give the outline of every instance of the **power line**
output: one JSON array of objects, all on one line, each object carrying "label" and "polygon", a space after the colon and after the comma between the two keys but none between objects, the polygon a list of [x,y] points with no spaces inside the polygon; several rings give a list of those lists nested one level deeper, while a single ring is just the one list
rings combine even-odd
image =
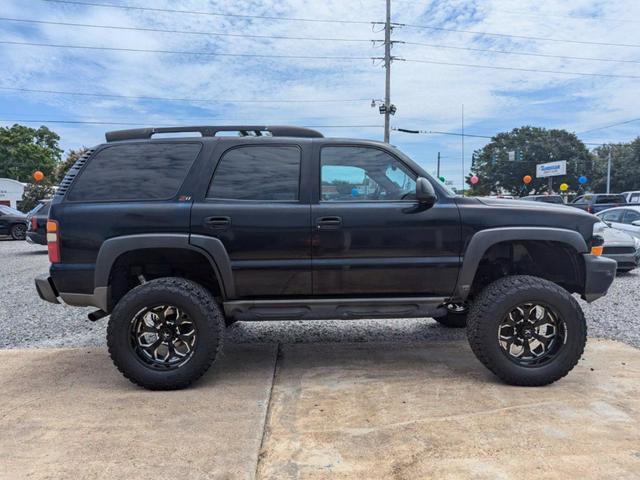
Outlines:
[{"label": "power line", "polygon": [[566,43],[607,46],[624,47],[640,48],[640,44],[624,44],[604,42],[587,41],[566,39],[561,39],[549,37],[530,36],[489,32],[470,30],[439,27],[424,25],[420,25],[397,23],[394,26],[434,30],[469,34],[501,37],[553,42]]},{"label": "power line", "polygon": [[42,0],[50,3],[67,4],[81,6],[86,6],[110,8],[168,13],[202,15],[221,17],[229,17],[255,19],[259,19],[281,21],[293,21],[304,22],[327,23],[350,24],[369,24],[372,22],[366,21],[327,19],[318,19],[287,17],[281,17],[258,15],[236,14],[205,11],[182,10],[150,7],[144,7],[128,5],[117,5],[92,2],[86,2],[67,0]]},{"label": "power line", "polygon": [[218,99],[188,98],[162,97],[148,96],[135,96],[85,92],[77,92],[39,89],[17,88],[0,86],[0,90],[14,91],[34,93],[80,96],[110,98],[118,98],[139,100],[168,101],[202,103],[338,103],[370,101],[370,98],[344,99]]},{"label": "power line", "polygon": [[410,45],[422,46],[434,48],[461,50],[484,52],[493,53],[540,57],[549,58],[569,59],[578,60],[608,62],[629,63],[640,64],[640,61],[634,60],[611,59],[588,57],[580,57],[565,55],[557,55],[527,52],[504,50],[487,49],[471,47],[466,47],[438,44],[434,44],[418,42],[404,41],[396,41],[395,43]]},{"label": "power line", "polygon": [[210,32],[186,30],[165,29],[141,27],[133,27],[109,25],[49,21],[28,19],[18,19],[14,18],[0,17],[0,21],[5,21],[49,25],[79,27],[103,29],[152,32],[212,36],[238,37],[247,38],[287,40],[299,40],[351,42],[371,42],[371,39],[338,38],[332,37],[302,37],[288,36],[266,35],[240,34],[216,32]]},{"label": "power line", "polygon": [[[99,121],[77,120],[42,119],[0,119],[0,122],[31,123],[40,123],[45,124],[49,123],[66,124],[100,125],[141,126],[145,126],[150,123],[121,122],[119,121]],[[306,128],[383,128],[383,125],[301,125]],[[162,124],[153,123],[153,126],[175,126],[175,124]]]},{"label": "power line", "polygon": [[108,51],[117,51],[141,53],[151,53],[208,56],[229,57],[260,58],[299,59],[339,60],[371,60],[371,57],[324,56],[302,55],[252,54],[219,53],[215,52],[191,51],[183,51],[148,49],[139,49],[119,47],[113,47],[57,44],[13,41],[9,41],[1,40],[0,44],[54,48],[81,49]]},{"label": "power line", "polygon": [[580,132],[577,133],[582,134],[590,133],[596,131],[610,128],[635,122],[640,121],[640,118],[634,118],[634,119],[623,121],[616,123],[600,127],[595,128]]},{"label": "power line", "polygon": [[417,134],[423,134],[444,135],[466,137],[492,139],[492,136],[473,134],[460,133],[454,132],[450,132],[427,130],[417,130],[401,128],[396,127],[392,127],[392,130],[404,133]]},{"label": "power line", "polygon": [[640,79],[640,75],[623,75],[599,73],[579,72],[554,70],[532,69],[516,67],[497,66],[491,65],[472,64],[434,61],[429,60],[411,59],[408,58],[404,60],[408,62],[430,64],[462,67],[475,68],[492,69],[518,71],[538,73],[544,73],[570,75],[615,78]]}]

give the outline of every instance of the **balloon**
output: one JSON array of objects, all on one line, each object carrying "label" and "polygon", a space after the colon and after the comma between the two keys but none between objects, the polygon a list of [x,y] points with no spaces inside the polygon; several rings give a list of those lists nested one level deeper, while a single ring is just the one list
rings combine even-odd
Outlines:
[{"label": "balloon", "polygon": [[446,180],[444,176],[440,176],[439,179],[440,181],[444,183]]},{"label": "balloon", "polygon": [[560,190],[564,192],[564,191],[568,190],[569,186],[568,184],[564,183],[563,182],[560,186]]},{"label": "balloon", "polygon": [[39,182],[43,180],[44,178],[44,174],[40,171],[36,171],[33,173],[33,177],[36,182]]},{"label": "balloon", "polygon": [[473,185],[477,184],[479,182],[479,178],[475,175],[473,175],[470,179],[470,183]]},{"label": "balloon", "polygon": [[584,185],[585,184],[589,181],[588,180],[586,176],[580,176],[578,180],[579,180],[579,183]]},{"label": "balloon", "polygon": [[531,183],[532,179],[533,178],[529,175],[525,175],[523,178],[523,182],[528,185],[529,184]]}]

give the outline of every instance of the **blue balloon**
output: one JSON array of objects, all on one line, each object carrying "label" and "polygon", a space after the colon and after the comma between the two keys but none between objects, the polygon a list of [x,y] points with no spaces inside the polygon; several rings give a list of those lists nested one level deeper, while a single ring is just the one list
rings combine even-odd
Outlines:
[{"label": "blue balloon", "polygon": [[580,184],[585,184],[589,181],[588,180],[586,176],[580,176],[579,179],[578,178]]}]

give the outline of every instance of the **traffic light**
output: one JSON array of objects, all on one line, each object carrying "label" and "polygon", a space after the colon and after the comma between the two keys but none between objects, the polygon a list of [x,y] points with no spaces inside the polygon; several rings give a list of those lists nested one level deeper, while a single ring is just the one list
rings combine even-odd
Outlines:
[{"label": "traffic light", "polygon": [[524,161],[524,152],[521,150],[516,150],[515,153],[515,160],[519,162]]}]

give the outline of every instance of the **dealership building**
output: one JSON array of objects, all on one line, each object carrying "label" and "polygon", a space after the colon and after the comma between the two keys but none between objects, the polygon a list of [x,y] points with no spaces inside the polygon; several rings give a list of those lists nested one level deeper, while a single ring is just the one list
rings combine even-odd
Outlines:
[{"label": "dealership building", "polygon": [[11,206],[9,207],[17,208],[17,203],[22,200],[25,186],[23,183],[12,179],[4,178],[0,178],[0,205]]}]

